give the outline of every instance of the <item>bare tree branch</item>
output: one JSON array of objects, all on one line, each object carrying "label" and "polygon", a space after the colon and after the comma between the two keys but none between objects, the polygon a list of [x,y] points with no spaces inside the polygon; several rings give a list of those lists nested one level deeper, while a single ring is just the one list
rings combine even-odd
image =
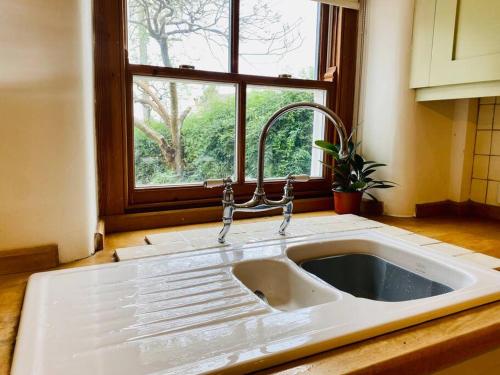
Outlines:
[{"label": "bare tree branch", "polygon": [[145,81],[137,80],[135,82],[139,88],[151,98],[152,103],[148,103],[151,107],[162,119],[165,123],[166,127],[171,125],[171,119],[164,105],[158,96],[154,93],[149,85]]}]

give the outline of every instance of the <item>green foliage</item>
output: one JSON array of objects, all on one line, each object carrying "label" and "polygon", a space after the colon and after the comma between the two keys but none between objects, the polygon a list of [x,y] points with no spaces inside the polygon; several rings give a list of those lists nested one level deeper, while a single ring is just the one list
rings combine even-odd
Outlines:
[{"label": "green foliage", "polygon": [[202,108],[186,118],[182,130],[182,136],[184,143],[184,157],[185,167],[184,172],[190,181],[202,181],[206,179],[230,176],[234,174],[234,166],[235,154],[234,150],[235,132],[235,96],[220,96],[214,91],[207,91],[198,104]]},{"label": "green foliage", "polygon": [[[183,176],[178,176],[164,164],[158,145],[136,128],[134,132],[135,166],[136,181],[138,185],[154,185],[199,182],[209,178],[219,178],[235,174],[235,150],[236,120],[234,95],[221,95],[210,85],[198,100],[196,106],[186,118],[182,128],[184,163]],[[282,118],[270,131],[266,144],[266,156],[265,177],[283,177],[289,173],[306,174],[310,173],[313,117],[312,111],[303,110],[292,112]],[[256,89],[248,91],[247,100],[246,148],[246,176],[256,178],[258,140],[262,128],[271,115],[277,110],[287,104],[302,101],[313,101],[313,94],[307,91],[289,90]],[[150,120],[148,125],[169,139],[170,135],[163,124]]]},{"label": "green foliage", "polygon": [[[309,174],[311,159],[313,112],[306,110],[292,111],[280,119],[271,129],[267,138],[265,164],[265,177],[285,177],[288,173],[297,174]],[[261,131],[267,121],[275,111],[288,104],[303,101],[313,101],[313,93],[306,91],[251,90],[248,96],[247,109],[246,147],[246,176],[256,178],[259,136]]]},{"label": "green foliage", "polygon": [[386,166],[386,164],[366,160],[356,152],[360,143],[355,144],[349,140],[348,147],[348,157],[344,159],[340,157],[340,145],[331,143],[324,141],[316,141],[315,144],[326,153],[331,155],[334,161],[333,166],[324,164],[333,171],[334,180],[333,185],[333,190],[341,192],[355,192],[359,191],[364,192],[376,201],[374,196],[366,191],[372,189],[384,189],[394,187],[396,184],[390,181],[373,179],[372,175],[378,167]]},{"label": "green foliage", "polygon": [[[135,169],[136,183],[139,185],[157,185],[175,183],[176,177],[174,171],[168,170],[161,157],[161,153],[157,144],[149,138],[141,131],[135,127],[134,132],[134,151]],[[147,125],[169,139],[170,137],[162,123],[155,121],[149,121]]]}]

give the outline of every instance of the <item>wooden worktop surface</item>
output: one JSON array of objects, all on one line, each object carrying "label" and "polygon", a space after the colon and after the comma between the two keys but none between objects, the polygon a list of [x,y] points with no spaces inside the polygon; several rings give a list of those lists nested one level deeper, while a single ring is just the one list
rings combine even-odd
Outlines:
[{"label": "wooden worktop surface", "polygon": [[[391,333],[292,362],[261,372],[268,374],[272,373],[289,374],[307,373],[322,374],[363,373],[399,373],[412,374],[428,373],[500,346],[500,301],[482,306]],[[500,222],[474,218],[436,218],[422,219],[378,217],[376,220],[424,235],[500,258]],[[0,276],[0,375],[9,373],[25,288],[30,273],[24,273]],[[144,235],[186,229],[187,227],[165,228],[113,234],[106,236],[104,250],[89,258],[63,265],[58,268],[68,268],[112,262],[114,249],[124,247],[144,244]],[[315,213],[297,214],[296,217],[305,217],[331,215],[333,211]],[[211,227],[219,223],[195,225],[190,227]],[[264,221],[276,218],[260,218],[251,221]]]}]

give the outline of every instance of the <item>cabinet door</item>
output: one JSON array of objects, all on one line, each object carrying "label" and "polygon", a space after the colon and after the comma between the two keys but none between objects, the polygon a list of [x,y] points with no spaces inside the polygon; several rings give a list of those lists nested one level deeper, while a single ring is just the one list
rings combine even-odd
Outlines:
[{"label": "cabinet door", "polygon": [[437,0],[436,6],[430,75],[430,86],[454,84],[500,80],[500,0]]}]

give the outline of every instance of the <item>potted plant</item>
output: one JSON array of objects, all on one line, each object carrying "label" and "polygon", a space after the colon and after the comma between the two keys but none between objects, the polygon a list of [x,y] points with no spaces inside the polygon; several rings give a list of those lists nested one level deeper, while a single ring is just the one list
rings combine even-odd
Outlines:
[{"label": "potted plant", "polygon": [[321,149],[326,153],[332,156],[333,160],[333,166],[322,162],[325,166],[333,171],[333,185],[334,203],[335,211],[339,214],[359,214],[361,205],[362,197],[365,193],[378,203],[377,199],[367,190],[376,189],[382,189],[391,188],[395,186],[394,182],[383,180],[378,180],[371,177],[378,167],[386,166],[385,164],[366,160],[360,155],[356,151],[360,143],[356,144],[349,140],[348,146],[349,156],[345,159],[340,159],[339,155],[340,145],[334,144],[324,141],[315,141],[316,146]]}]

